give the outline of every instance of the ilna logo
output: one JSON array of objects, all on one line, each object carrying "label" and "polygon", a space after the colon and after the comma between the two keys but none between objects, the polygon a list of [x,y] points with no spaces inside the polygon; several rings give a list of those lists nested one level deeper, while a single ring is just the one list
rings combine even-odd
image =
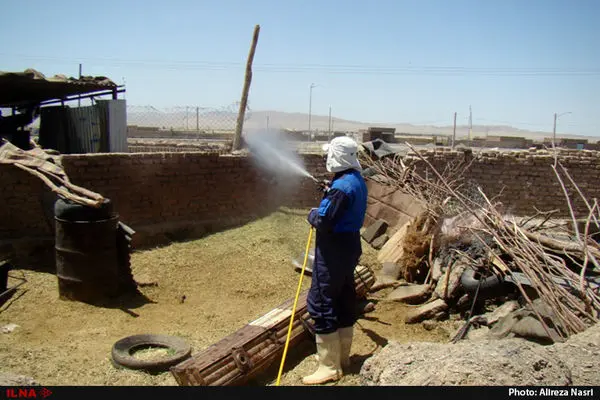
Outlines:
[{"label": "ilna logo", "polygon": [[10,399],[19,399],[40,398],[44,399],[53,394],[49,389],[45,388],[36,389],[32,388],[6,388],[6,397]]}]

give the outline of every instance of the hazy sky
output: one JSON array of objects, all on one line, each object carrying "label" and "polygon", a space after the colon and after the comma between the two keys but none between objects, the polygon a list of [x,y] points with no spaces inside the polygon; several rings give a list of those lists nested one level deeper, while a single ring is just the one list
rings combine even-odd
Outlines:
[{"label": "hazy sky", "polygon": [[250,109],[308,113],[310,83],[319,84],[313,90],[313,114],[326,115],[330,104],[335,117],[370,122],[406,122],[418,124],[451,124],[454,111],[458,112],[458,124],[465,124],[472,104],[474,124],[509,124],[523,129],[552,131],[553,113],[573,112],[558,119],[558,132],[595,135],[600,132],[600,0],[375,0],[315,1],[311,0],[115,1],[34,1],[0,0],[0,70],[17,71],[32,67],[47,75],[58,73],[76,76],[81,61],[85,75],[103,75],[126,85],[128,105],[224,107],[239,100],[247,54],[255,23],[261,26],[250,99]]}]

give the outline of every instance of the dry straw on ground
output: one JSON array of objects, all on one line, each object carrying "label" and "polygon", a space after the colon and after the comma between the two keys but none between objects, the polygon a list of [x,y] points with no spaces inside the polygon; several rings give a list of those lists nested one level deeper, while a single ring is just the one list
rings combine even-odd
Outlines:
[{"label": "dry straw on ground", "polygon": [[[94,307],[87,304],[58,300],[56,276],[50,272],[23,270],[28,281],[24,287],[27,291],[0,313],[0,326],[15,322],[19,327],[9,334],[0,334],[0,372],[10,372],[31,376],[44,385],[177,385],[170,373],[155,375],[115,368],[110,361],[111,346],[118,340],[131,334],[150,333],[178,335],[189,341],[195,354],[294,296],[299,276],[292,267],[291,260],[303,254],[309,226],[305,220],[307,210],[282,209],[269,216],[237,228],[209,235],[201,239],[150,250],[137,252],[132,255],[132,266],[135,279],[145,285],[139,289],[147,299],[125,300],[111,308]],[[390,340],[448,341],[448,332],[442,328],[428,332],[419,325],[405,325],[403,315],[406,309],[402,305],[379,302],[375,311],[359,321],[353,352],[355,362],[353,372],[338,384],[343,385],[359,385],[358,372],[363,360]],[[299,385],[304,374],[312,372],[317,362],[309,355],[314,349],[310,342],[290,354],[282,385]],[[376,252],[363,242],[364,255],[361,262],[377,269]],[[276,369],[252,384],[274,384]],[[303,288],[309,288],[310,278],[305,276]],[[377,292],[377,298],[384,298],[386,292]]]}]

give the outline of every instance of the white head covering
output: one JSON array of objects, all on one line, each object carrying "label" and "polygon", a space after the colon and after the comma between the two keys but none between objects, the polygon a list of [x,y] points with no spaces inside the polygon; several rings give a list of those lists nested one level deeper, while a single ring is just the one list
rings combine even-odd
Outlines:
[{"label": "white head covering", "polygon": [[335,138],[328,144],[323,145],[323,150],[328,152],[326,164],[326,169],[330,172],[335,173],[349,169],[355,169],[361,172],[362,168],[358,160],[358,145],[354,140],[346,136],[345,136]]}]

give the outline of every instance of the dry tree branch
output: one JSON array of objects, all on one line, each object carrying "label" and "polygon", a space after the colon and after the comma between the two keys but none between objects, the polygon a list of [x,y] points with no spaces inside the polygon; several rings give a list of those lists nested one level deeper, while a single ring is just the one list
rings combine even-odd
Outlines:
[{"label": "dry tree branch", "polygon": [[589,202],[583,194],[581,190],[570,175],[567,170],[562,164],[563,163],[558,163],[558,164],[561,168],[563,172],[573,187],[574,187],[581,198],[583,200],[594,219],[594,221],[597,227],[600,228],[600,224],[598,220],[595,215],[594,216],[593,213],[592,208],[589,203]]},{"label": "dry tree branch", "polygon": [[[557,240],[533,231],[540,231],[557,210],[542,212],[536,209],[537,214],[518,223],[513,217],[510,221],[498,210],[497,199],[502,193],[489,199],[479,186],[474,194],[467,192],[470,188],[465,185],[465,163],[470,167],[475,158],[469,162],[446,164],[439,173],[432,161],[408,143],[405,144],[411,151],[409,160],[405,161],[397,157],[372,163],[374,171],[378,172],[386,184],[413,196],[424,204],[432,220],[451,215],[461,219],[465,214],[475,218],[476,226],[466,227],[473,238],[478,240],[488,252],[503,252],[510,260],[504,273],[512,274],[514,270],[522,272],[542,300],[553,311],[558,334],[562,337],[584,330],[590,321],[596,321],[600,310],[600,296],[592,286],[585,284],[585,267],[589,264],[597,265],[597,261],[600,257],[600,247],[588,240],[589,225],[597,220],[600,208],[595,199],[593,206],[585,199],[589,213],[583,238],[578,229],[576,243]],[[525,300],[531,307],[547,334],[551,337],[550,329],[515,274],[513,281]],[[557,162],[553,169],[565,194],[573,222],[577,229],[574,210],[567,193],[565,184],[556,167],[561,164]],[[581,273],[572,272],[567,266],[568,258],[576,266],[581,266]],[[428,265],[432,266],[433,238],[430,244]],[[530,224],[541,215],[543,219],[542,223]],[[448,266],[445,277],[447,281],[452,267]],[[564,169],[568,179],[574,186],[574,182]],[[465,261],[476,262],[466,255]],[[488,242],[490,237],[494,244]]]},{"label": "dry tree branch", "polygon": [[[560,184],[566,199],[567,204],[572,220],[576,238],[579,243],[583,247],[586,258],[590,257],[589,258],[596,267],[600,270],[600,266],[596,257],[587,248],[587,236],[585,241],[581,239],[580,233],[571,200],[568,195],[568,192],[563,181],[555,167],[553,166],[553,170]],[[593,212],[593,209],[590,210]]]},{"label": "dry tree branch", "polygon": [[[589,225],[594,212],[598,205],[596,199],[594,199],[594,203],[590,210],[590,212],[586,220],[585,227],[584,238],[587,238],[583,241],[584,251],[584,258],[580,274],[580,286],[582,293],[586,293],[585,282],[585,275],[587,268],[588,264],[588,260],[590,256],[590,252],[588,250],[588,244],[587,239],[588,235],[589,231]],[[587,300],[585,296],[583,296],[583,300]],[[588,304],[589,308],[592,306]],[[597,265],[597,263],[594,264]]]}]

